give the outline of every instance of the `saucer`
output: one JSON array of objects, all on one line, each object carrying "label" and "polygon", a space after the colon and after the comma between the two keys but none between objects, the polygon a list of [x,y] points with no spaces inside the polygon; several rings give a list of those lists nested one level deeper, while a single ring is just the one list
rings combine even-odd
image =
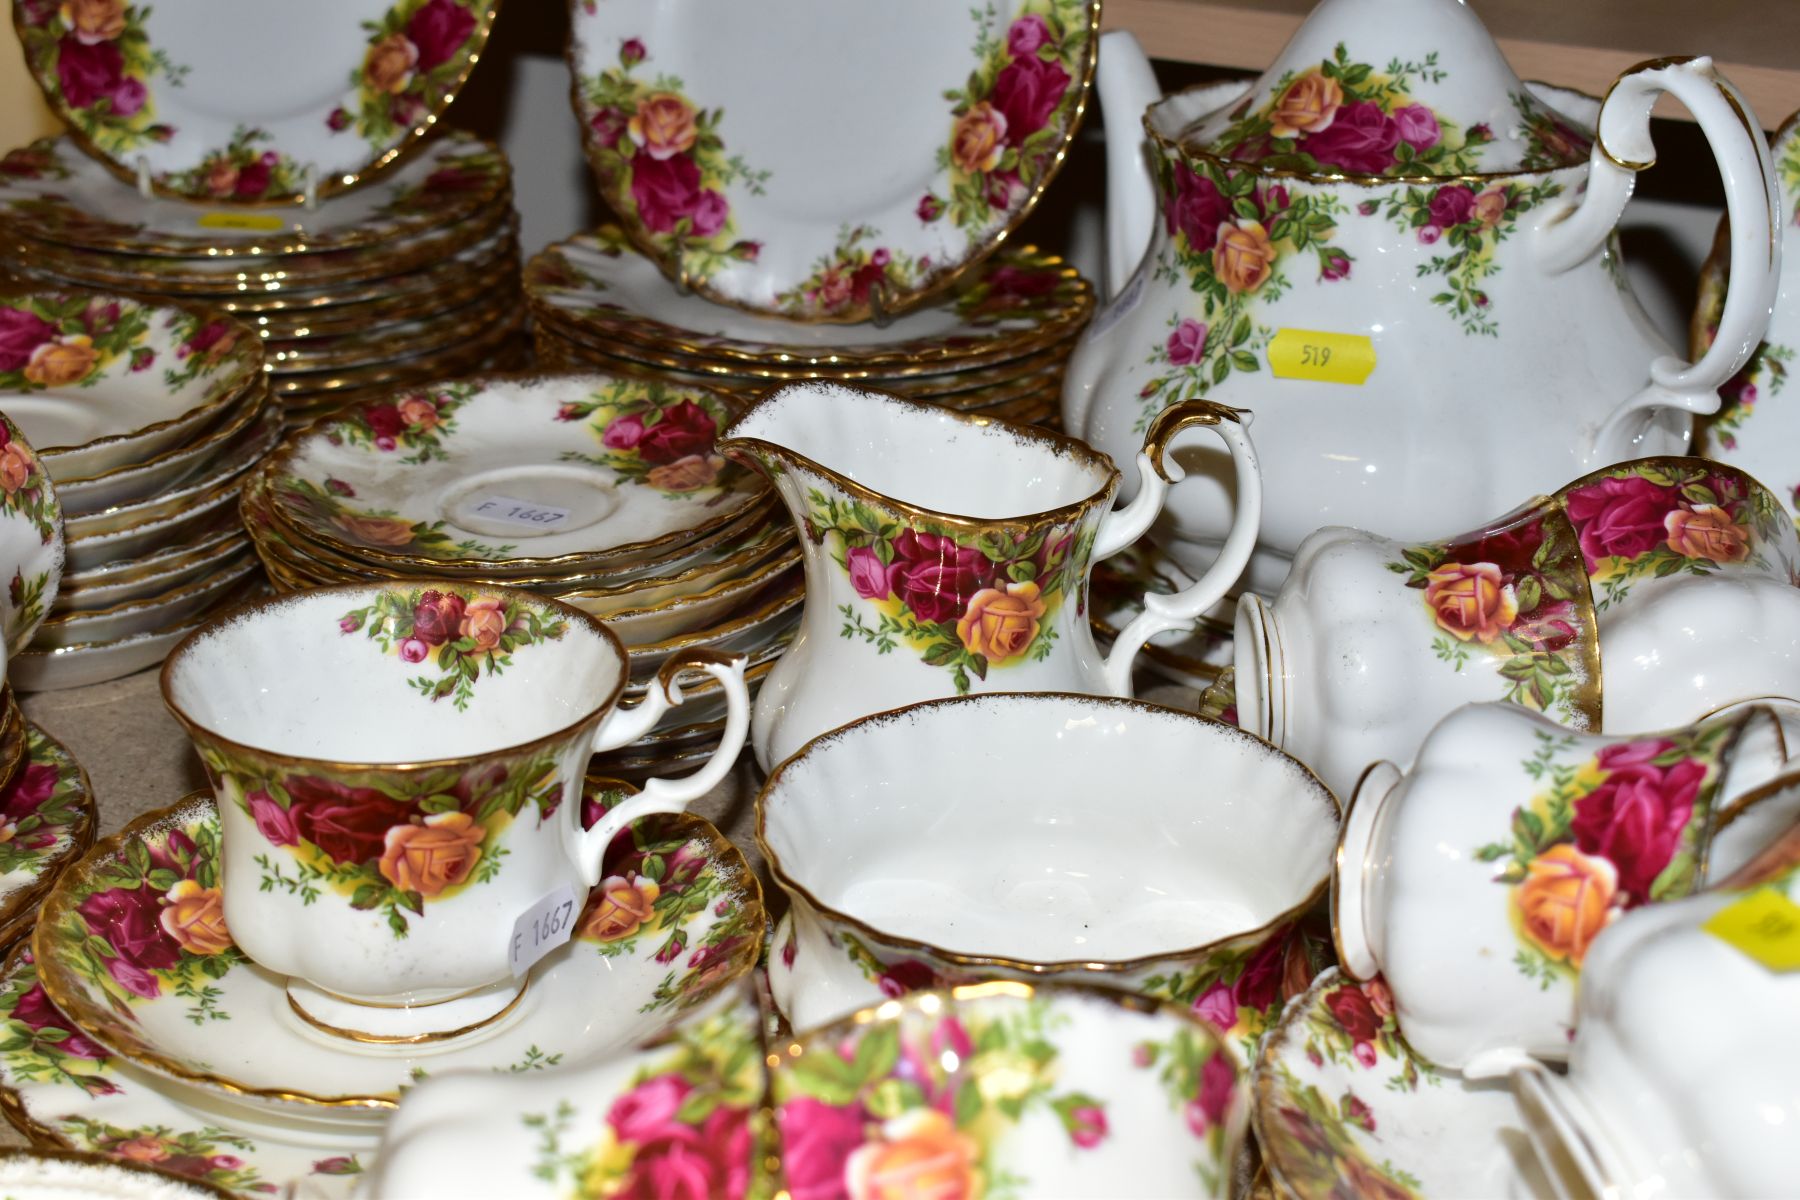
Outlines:
[{"label": "saucer", "polygon": [[[635,242],[667,275],[724,304],[814,321],[851,322],[903,311],[988,256],[1030,212],[1061,163],[1080,123],[1098,48],[1099,4],[1084,0],[1016,0],[972,8],[959,0],[923,0],[893,8],[772,0],[723,6],[670,5],[650,0],[609,0],[606,4],[573,6],[569,52],[576,112],[599,190]],[[852,47],[881,47],[876,54],[844,53]]]},{"label": "saucer", "polygon": [[36,906],[65,864],[80,856],[93,843],[97,818],[94,796],[85,771],[63,746],[34,724],[24,723],[27,756],[22,770],[0,792],[0,943],[19,932],[35,917]]},{"label": "saucer", "polygon": [[307,1127],[291,1120],[285,1127],[246,1109],[148,1073],[106,1053],[50,1002],[40,983],[27,942],[14,947],[0,971],[0,1027],[6,1035],[0,1046],[0,1107],[9,1123],[42,1148],[98,1154],[109,1160],[146,1164],[239,1194],[273,1194],[289,1183],[306,1178],[311,1195],[345,1199],[377,1144],[372,1132]]},{"label": "saucer", "polygon": [[1301,1200],[1334,1200],[1342,1195],[1398,1200],[1414,1197],[1545,1196],[1557,1194],[1541,1176],[1506,1078],[1474,1083],[1453,1072],[1441,1072],[1413,1054],[1400,1037],[1386,984],[1378,979],[1358,985],[1333,968],[1320,975],[1306,992],[1294,998],[1265,1038],[1254,1071],[1254,1123],[1266,1168],[1282,1194]]},{"label": "saucer", "polygon": [[[146,814],[103,842],[61,877],[43,908],[33,941],[47,993],[96,1041],[140,1066],[263,1112],[383,1116],[407,1085],[426,1075],[471,1068],[511,1069],[585,1061],[646,1040],[678,1012],[750,970],[759,953],[765,922],[759,886],[740,853],[704,820],[683,814],[639,821],[609,855],[605,876],[577,921],[577,938],[541,961],[512,1011],[468,1034],[415,1044],[368,1044],[307,1025],[290,1004],[285,979],[254,965],[221,934],[218,816],[210,793],[196,793],[169,808]],[[270,863],[259,884],[299,893],[330,884]],[[592,785],[583,806],[605,805],[609,784]]]},{"label": "saucer", "polygon": [[276,520],[329,549],[363,563],[452,573],[503,570],[510,575],[565,568],[572,572],[640,563],[728,524],[768,494],[761,476],[712,452],[718,429],[736,414],[736,405],[718,393],[596,374],[473,380],[395,394],[385,402],[360,406],[293,436],[275,451],[269,467]]}]

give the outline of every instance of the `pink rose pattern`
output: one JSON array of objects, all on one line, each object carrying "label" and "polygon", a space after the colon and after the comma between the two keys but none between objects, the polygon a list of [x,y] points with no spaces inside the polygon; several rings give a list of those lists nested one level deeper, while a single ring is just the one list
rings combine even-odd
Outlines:
[{"label": "pink rose pattern", "polygon": [[[1620,914],[1644,903],[1687,896],[1702,883],[1698,840],[1710,821],[1715,788],[1743,716],[1726,716],[1668,736],[1612,742],[1589,754],[1575,754],[1577,736],[1540,735],[1539,748],[1522,765],[1522,782],[1535,790],[1530,800],[1515,809],[1507,838],[1474,848],[1471,859],[1511,894],[1534,880],[1533,864],[1567,862],[1571,847],[1590,872],[1605,872],[1611,890],[1604,893],[1605,913],[1578,915],[1602,929]],[[1580,953],[1554,953],[1527,928],[1520,931],[1516,962],[1521,972],[1545,983],[1572,980],[1579,971]]]},{"label": "pink rose pattern", "polygon": [[834,483],[820,479],[809,490],[808,537],[825,542],[861,605],[839,605],[844,622],[839,635],[886,653],[903,644],[915,650],[926,664],[947,670],[958,693],[964,695],[998,666],[1045,659],[1055,648],[1052,624],[1062,605],[1074,597],[1078,614],[1085,605],[1085,574],[1095,519],[1087,513],[1068,524],[1047,525],[1018,536],[999,529],[980,532],[929,528],[914,517],[842,493]]},{"label": "pink rose pattern", "polygon": [[1004,221],[1047,179],[1062,143],[1060,133],[1078,104],[1081,88],[1075,83],[1082,73],[1091,37],[1084,5],[1077,0],[1026,0],[1000,36],[984,26],[982,45],[986,50],[965,88],[947,94],[952,103],[943,196],[927,191],[917,203],[917,217],[926,225],[945,218],[974,237]]},{"label": "pink rose pattern", "polygon": [[[783,1058],[775,1071],[773,1089],[786,1183],[795,1200],[826,1200],[864,1194],[901,1194],[880,1189],[914,1177],[935,1196],[975,1195],[981,1177],[992,1177],[993,1149],[1029,1111],[1054,1114],[1077,1155],[1107,1145],[1110,1132],[1106,1101],[1087,1093],[1056,1091],[1057,1066],[1061,1051],[1046,1023],[1048,1003],[1035,1001],[966,1001],[950,1016],[907,1007],[895,1019],[856,1027],[840,1036],[807,1038],[798,1059]],[[828,1057],[832,1062],[815,1067],[809,1059]]]},{"label": "pink rose pattern", "polygon": [[1442,1083],[1434,1068],[1412,1055],[1399,1035],[1390,993],[1380,977],[1358,986],[1332,970],[1318,977],[1307,996],[1270,1036],[1277,1039],[1264,1114],[1273,1115],[1261,1128],[1263,1151],[1285,1181],[1301,1195],[1351,1195],[1379,1200],[1414,1200],[1416,1181],[1394,1169],[1379,1137],[1381,1103],[1363,1099],[1393,1091],[1412,1093]]},{"label": "pink rose pattern", "polygon": [[[422,663],[428,657],[438,673],[419,675],[409,680],[410,685],[433,703],[449,697],[457,711],[465,711],[473,699],[475,685],[483,670],[491,677],[511,665],[513,652],[559,640],[567,631],[567,621],[554,611],[445,584],[436,589],[394,589],[380,593],[372,603],[344,613],[335,623],[345,637],[361,631],[385,653],[394,653],[407,665]],[[414,641],[423,645],[423,654],[408,649]]]},{"label": "pink rose pattern", "polygon": [[751,490],[760,484],[747,468],[729,462],[714,449],[718,434],[733,414],[716,394],[657,381],[619,380],[582,400],[566,403],[554,418],[561,422],[585,422],[595,434],[602,453],[589,458],[629,482],[655,489],[670,497],[708,502],[722,492]]},{"label": "pink rose pattern", "polygon": [[173,74],[177,69],[147,43],[141,6],[124,6],[104,20],[79,23],[68,5],[27,3],[16,6],[27,62],[53,102],[76,128],[110,156],[122,157],[147,143],[168,141],[175,131],[169,126],[154,123],[155,105],[150,83],[156,76]]},{"label": "pink rose pattern", "polygon": [[12,782],[0,791],[0,875],[23,871],[38,879],[55,868],[90,836],[93,820],[90,797],[84,773],[67,751],[34,726],[26,727],[26,764]]},{"label": "pink rose pattern", "polygon": [[673,256],[700,279],[727,262],[755,260],[760,244],[731,236],[735,227],[726,188],[736,182],[757,194],[768,177],[727,152],[722,132],[723,109],[704,109],[683,94],[641,76],[638,67],[655,62],[655,51],[637,37],[620,44],[617,64],[576,83],[589,159],[608,201],[639,242],[660,259]]}]

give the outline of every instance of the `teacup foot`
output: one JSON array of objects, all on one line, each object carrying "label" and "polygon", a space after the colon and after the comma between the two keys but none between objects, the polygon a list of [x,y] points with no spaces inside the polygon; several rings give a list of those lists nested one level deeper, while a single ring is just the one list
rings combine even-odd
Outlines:
[{"label": "teacup foot", "polygon": [[299,1018],[315,1029],[334,1037],[371,1044],[412,1044],[441,1041],[469,1034],[506,1016],[524,995],[529,979],[508,980],[439,999],[425,999],[410,1003],[379,1003],[360,1001],[336,994],[294,977],[288,980],[286,989],[289,1005]]}]

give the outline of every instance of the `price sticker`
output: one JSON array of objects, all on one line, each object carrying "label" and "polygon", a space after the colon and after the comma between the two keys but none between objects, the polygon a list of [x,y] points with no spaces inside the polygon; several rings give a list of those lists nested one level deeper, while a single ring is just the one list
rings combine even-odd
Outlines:
[{"label": "price sticker", "polygon": [[201,215],[197,220],[198,226],[208,229],[237,230],[261,232],[277,232],[287,228],[287,221],[279,216],[249,212],[212,211]]},{"label": "price sticker", "polygon": [[1369,336],[1284,328],[1276,332],[1267,349],[1271,370],[1276,377],[1353,385],[1362,385],[1375,368],[1377,360],[1373,343]]},{"label": "price sticker", "polygon": [[508,952],[510,969],[515,977],[522,976],[540,959],[571,939],[577,913],[572,889],[565,885],[543,898],[515,921]]},{"label": "price sticker", "polygon": [[467,510],[469,514],[490,520],[543,530],[554,529],[569,518],[571,510],[547,504],[534,503],[499,495],[488,495],[474,502]]},{"label": "price sticker", "polygon": [[1800,970],[1800,906],[1778,891],[1765,886],[1716,912],[1702,927],[1708,933],[1732,946],[1771,970],[1784,973]]}]

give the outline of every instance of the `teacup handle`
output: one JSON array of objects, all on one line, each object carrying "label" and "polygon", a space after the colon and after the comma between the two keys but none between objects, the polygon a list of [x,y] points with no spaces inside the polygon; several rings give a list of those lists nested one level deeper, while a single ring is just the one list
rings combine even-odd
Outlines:
[{"label": "teacup handle", "polygon": [[1608,239],[1633,191],[1636,173],[1655,164],[1650,113],[1661,94],[1670,93],[1690,110],[1708,140],[1724,185],[1730,229],[1729,285],[1715,341],[1699,361],[1690,365],[1676,356],[1661,356],[1649,365],[1650,384],[1622,402],[1596,432],[1589,459],[1597,466],[1643,455],[1638,445],[1655,410],[1675,409],[1702,416],[1719,410],[1718,389],[1740,369],[1765,335],[1777,290],[1781,236],[1776,174],[1768,145],[1738,90],[1714,70],[1710,57],[1658,59],[1630,69],[1615,81],[1600,109],[1586,192],[1577,209],[1537,230],[1536,257],[1546,272],[1559,273],[1586,261]]},{"label": "teacup handle", "polygon": [[683,777],[649,779],[638,793],[607,812],[592,827],[579,835],[576,862],[588,887],[599,881],[607,848],[624,825],[653,814],[680,812],[723,780],[735,763],[749,728],[750,700],[745,680],[746,658],[701,647],[678,652],[665,662],[644,699],[634,706],[617,708],[607,715],[593,736],[591,751],[596,753],[626,746],[646,734],[670,710],[685,701],[677,676],[689,669],[699,670],[717,679],[725,690],[728,711],[721,744],[703,767]]},{"label": "teacup handle", "polygon": [[1185,477],[1185,471],[1168,455],[1171,441],[1190,428],[1205,427],[1220,435],[1230,451],[1236,476],[1236,510],[1233,524],[1214,563],[1191,586],[1172,594],[1146,593],[1142,612],[1116,637],[1114,649],[1104,665],[1104,684],[1112,695],[1129,696],[1132,662],[1144,644],[1161,632],[1184,627],[1223,598],[1242,573],[1254,549],[1260,528],[1262,480],[1254,446],[1246,430],[1250,413],[1205,400],[1189,399],[1168,406],[1152,421],[1137,461],[1141,485],[1132,503],[1107,515],[1097,532],[1093,557],[1096,562],[1123,550],[1146,532],[1162,509],[1170,487]]}]

